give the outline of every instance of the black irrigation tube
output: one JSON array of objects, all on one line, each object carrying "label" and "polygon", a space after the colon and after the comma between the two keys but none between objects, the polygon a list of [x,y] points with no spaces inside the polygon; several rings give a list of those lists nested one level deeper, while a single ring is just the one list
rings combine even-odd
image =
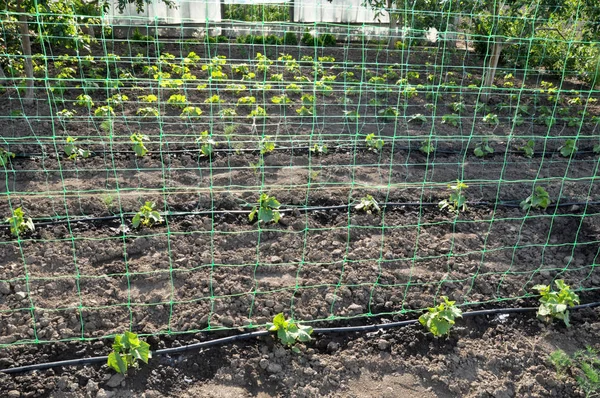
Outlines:
[{"label": "black irrigation tube", "polygon": [[[272,333],[265,330],[246,333],[176,347],[156,350],[151,353],[156,356],[175,354],[196,349],[200,350],[210,347],[267,336]],[[337,327],[325,328],[316,328],[312,331],[316,334],[328,334],[366,332],[404,327],[419,323],[418,318],[402,321],[360,326]],[[93,357],[36,364],[11,368],[1,369],[0,373],[13,374],[46,369],[63,366],[72,366],[99,363],[107,361],[108,356]],[[538,307],[528,307],[512,308],[501,308],[466,312],[462,314],[463,318],[504,314],[519,313],[526,313],[536,311]],[[588,304],[578,305],[570,308],[571,311],[600,306],[600,302],[593,302]]]},{"label": "black irrigation tube", "polygon": [[[45,221],[39,221],[34,224],[37,226],[43,226],[60,225],[70,223],[108,221],[117,220],[122,218],[127,219],[132,218],[135,214],[124,214],[120,215],[93,217],[87,217],[63,219],[40,219]],[[203,211],[195,211],[177,212],[161,213],[161,216],[166,217],[201,216],[203,215],[226,214],[249,214],[252,210],[205,210]],[[296,208],[289,208],[279,209],[279,213],[302,212],[312,212],[336,210],[343,210],[353,207],[353,203],[343,205],[321,206],[314,207]],[[407,207],[425,207],[438,206],[439,202],[388,202],[386,203],[378,203],[380,208]],[[494,206],[512,208],[520,208],[520,202],[516,201],[504,201],[494,202],[481,201],[477,202],[466,202],[470,206]],[[548,208],[575,206],[589,206],[600,205],[600,201],[588,201],[586,202],[574,202],[554,203],[549,205]],[[11,226],[8,224],[0,224],[0,228],[8,229]]]},{"label": "black irrigation tube", "polygon": [[[66,156],[59,155],[55,153],[16,153],[15,158],[22,159],[45,158],[57,158],[60,156],[66,159]],[[214,148],[212,152],[225,154],[245,152],[246,153],[257,153],[261,150],[253,148],[243,148],[239,149],[231,148]],[[88,157],[100,157],[112,154],[135,155],[135,152],[130,150],[123,150],[105,151],[92,151]],[[161,150],[159,152],[163,154],[199,154],[200,148],[183,149]],[[464,150],[440,149],[435,149],[430,156],[437,154],[444,155],[464,155],[468,148]],[[298,146],[300,147],[276,147],[273,151],[307,152],[313,148],[311,147]],[[399,152],[403,151],[417,153],[427,157],[420,149],[420,147],[414,147],[396,146],[394,152]],[[557,155],[561,156],[559,150],[554,151],[534,152],[532,157],[536,158],[541,157],[551,157]],[[347,150],[354,150],[356,146],[336,146],[327,148],[329,152],[341,152]],[[506,153],[517,155],[523,155],[523,151],[513,150],[507,151],[497,151],[485,157],[490,157],[502,155]],[[573,156],[584,156],[597,154],[592,150],[578,150]],[[368,148],[357,148],[360,150],[368,151]],[[157,151],[149,151],[150,155]],[[387,152],[384,148],[383,152]]]}]

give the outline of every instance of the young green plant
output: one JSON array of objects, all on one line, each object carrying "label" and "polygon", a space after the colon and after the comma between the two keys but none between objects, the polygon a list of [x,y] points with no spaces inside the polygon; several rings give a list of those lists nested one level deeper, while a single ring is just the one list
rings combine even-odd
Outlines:
[{"label": "young green plant", "polygon": [[535,142],[534,140],[528,140],[525,145],[522,146],[518,149],[524,152],[524,156],[528,158],[532,158],[534,154]]},{"label": "young green plant", "polygon": [[21,207],[19,207],[15,209],[14,208],[12,216],[5,220],[9,225],[11,234],[16,237],[17,237],[26,232],[35,230],[34,224],[31,218],[28,217],[26,218],[23,211],[22,211]]},{"label": "young green plant", "polygon": [[149,359],[152,357],[149,344],[139,339],[136,333],[126,331],[124,334],[116,335],[112,346],[113,350],[108,356],[107,365],[119,373],[124,374],[131,368],[135,368],[139,367],[138,361],[141,361],[147,364]]},{"label": "young green plant", "polygon": [[375,136],[375,133],[371,133],[366,136],[365,140],[368,151],[369,150],[377,153],[381,151],[384,145],[384,140]]},{"label": "young green plant", "polygon": [[580,303],[579,296],[571,290],[569,286],[564,283],[564,280],[560,279],[555,281],[555,285],[560,290],[556,291],[551,291],[550,285],[537,285],[532,288],[540,292],[540,305],[537,312],[537,317],[547,322],[549,322],[554,318],[562,320],[568,328],[569,326],[570,328],[568,307],[572,307]]},{"label": "young green plant", "polygon": [[564,157],[570,157],[576,154],[578,148],[576,145],[576,140],[572,139],[569,139],[565,141],[565,143],[559,148],[560,154]]},{"label": "young green plant", "polygon": [[532,194],[520,203],[521,208],[526,211],[530,209],[546,209],[550,205],[551,201],[548,193],[543,187],[539,186],[534,189],[534,191]]},{"label": "young green plant", "polygon": [[271,136],[263,136],[259,142],[259,150],[262,155],[272,152],[275,148],[276,145]]},{"label": "young green plant", "polygon": [[8,165],[10,157],[11,158],[15,158],[16,155],[13,153],[2,148],[0,148],[0,165],[1,167],[5,167]]},{"label": "young green plant", "polygon": [[153,225],[162,223],[163,219],[159,212],[154,209],[155,203],[148,201],[146,201],[144,205],[140,207],[139,211],[135,214],[132,220],[132,224],[134,228],[138,228],[142,226],[147,227],[152,227]]},{"label": "young green plant", "polygon": [[464,191],[469,187],[467,185],[458,179],[455,185],[449,184],[448,187],[450,190],[450,195],[448,199],[442,200],[439,204],[440,209],[442,210],[446,208],[451,212],[457,214],[462,211],[463,212],[467,210],[467,204],[466,206],[467,199]]},{"label": "young green plant", "polygon": [[283,345],[291,348],[293,352],[300,353],[299,349],[295,344],[299,342],[307,342],[311,340],[311,336],[313,329],[309,326],[304,326],[290,320],[286,320],[282,312],[273,317],[273,322],[267,324],[269,331],[277,333],[277,337]]},{"label": "young green plant", "polygon": [[281,205],[274,196],[270,196],[266,193],[262,193],[259,198],[258,205],[253,208],[249,215],[249,219],[252,223],[256,217],[259,223],[261,222],[266,223],[271,222],[278,223],[281,218],[281,214],[278,210]]},{"label": "young green plant", "polygon": [[66,144],[64,148],[65,153],[70,160],[75,160],[79,157],[86,158],[90,156],[90,151],[82,149],[75,145],[75,141],[78,139],[68,136],[66,139]]},{"label": "young green plant", "polygon": [[435,148],[433,144],[432,143],[430,138],[426,139],[428,140],[423,141],[419,149],[420,149],[420,151],[427,155],[428,155],[434,152],[435,150]]},{"label": "young green plant", "polygon": [[378,213],[380,212],[380,208],[376,200],[370,195],[366,195],[365,197],[361,198],[360,202],[355,206],[355,209],[359,211],[363,211],[369,214],[371,214],[374,212]]},{"label": "young green plant", "polygon": [[494,153],[494,149],[490,146],[488,140],[484,139],[474,148],[474,152],[475,156],[479,157],[483,157],[489,154],[490,154]]},{"label": "young green plant", "polygon": [[200,148],[201,156],[211,157],[213,153],[214,149],[218,144],[217,142],[213,140],[208,131],[202,131],[200,137],[195,140],[200,144]]},{"label": "young green plant", "polygon": [[455,323],[455,318],[462,318],[462,311],[455,306],[455,301],[449,301],[447,296],[442,296],[443,303],[441,303],[437,306],[428,308],[428,312],[419,317],[419,322],[430,332],[436,337],[444,336],[449,334],[452,327]]},{"label": "young green plant", "polygon": [[314,154],[317,155],[327,154],[327,145],[325,144],[319,144],[315,143],[312,147],[309,148],[309,151]]},{"label": "young green plant", "polygon": [[558,350],[551,353],[549,358],[551,363],[555,366],[557,373],[560,378],[564,377],[569,373],[574,377],[583,393],[586,398],[597,397],[600,392],[600,358],[598,350],[588,345],[585,350],[578,350],[571,357],[562,350]]},{"label": "young green plant", "polygon": [[130,141],[133,143],[132,148],[137,156],[140,157],[144,157],[148,152],[147,148],[145,147],[144,142],[149,140],[149,136],[139,133],[133,133],[130,137]]}]

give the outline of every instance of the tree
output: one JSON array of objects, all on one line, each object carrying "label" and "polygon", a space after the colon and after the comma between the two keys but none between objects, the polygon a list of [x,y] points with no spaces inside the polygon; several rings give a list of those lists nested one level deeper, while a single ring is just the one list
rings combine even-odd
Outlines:
[{"label": "tree", "polygon": [[480,52],[486,55],[486,64],[484,68],[483,87],[481,98],[484,102],[489,101],[490,91],[501,55],[504,46],[519,41],[524,32],[535,32],[536,27],[544,23],[550,15],[559,13],[562,9],[561,5],[564,4],[564,0],[497,0],[491,1],[469,0],[454,1],[448,0],[442,0],[442,4],[448,5],[447,12],[459,13],[466,16],[471,22],[469,26],[474,34],[479,38],[478,46]]},{"label": "tree", "polygon": [[[389,25],[390,33],[395,32],[399,27],[404,30],[407,18],[409,21],[412,29],[425,29],[431,27],[435,27],[440,31],[445,31],[448,25],[448,16],[442,14],[443,3],[439,0],[363,0],[362,5],[370,8],[375,11],[375,17],[378,21],[386,13],[389,17]],[[390,35],[388,46],[391,50],[394,46],[394,36]],[[406,17],[408,12],[412,13],[409,18]]]},{"label": "tree", "polygon": [[[34,99],[34,86],[33,65],[31,45],[31,39],[32,33],[30,29],[30,19],[32,15],[50,14],[58,12],[60,17],[64,17],[71,21],[75,21],[74,9],[79,6],[92,6],[105,11],[113,4],[113,0],[94,0],[90,1],[80,0],[0,0],[0,10],[4,11],[3,17],[9,21],[15,19],[18,25],[21,44],[23,52],[26,87],[25,93],[23,99],[25,104],[32,104]],[[134,4],[138,13],[143,12],[145,5],[150,4],[153,0],[116,0],[116,5],[120,13],[123,12],[125,8],[128,4]],[[44,22],[37,20],[38,33],[44,31]],[[174,6],[174,0],[160,0],[170,7]]]}]

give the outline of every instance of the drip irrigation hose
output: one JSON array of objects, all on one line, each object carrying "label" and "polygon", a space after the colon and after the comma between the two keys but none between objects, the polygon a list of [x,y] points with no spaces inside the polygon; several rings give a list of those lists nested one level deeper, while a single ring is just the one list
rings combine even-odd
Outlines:
[{"label": "drip irrigation hose", "polygon": [[[222,345],[254,338],[267,336],[271,334],[269,331],[262,330],[253,332],[245,333],[182,346],[156,350],[151,353],[156,356],[175,354],[196,349],[202,349],[218,345]],[[360,326],[337,327],[325,328],[314,328],[312,333],[319,334],[355,333],[358,332],[373,332],[379,330],[398,328],[412,325],[418,323],[418,318],[402,321]],[[84,358],[21,366],[12,368],[0,369],[0,373],[5,373],[9,374],[20,373],[36,370],[40,370],[63,366],[72,366],[98,363],[107,361],[108,356],[100,356],[96,357]],[[466,312],[462,314],[463,318],[482,316],[520,313],[524,313],[536,311],[538,307],[522,307],[518,308],[501,308]],[[586,304],[580,305],[569,308],[570,311],[596,307],[600,306],[600,301]]]},{"label": "drip irrigation hose", "polygon": [[[213,148],[213,154],[224,153],[226,154],[243,152],[250,153],[257,153],[261,150],[257,148],[243,148],[239,149],[231,148]],[[135,155],[135,152],[131,150],[117,150],[109,151],[106,150],[102,151],[91,151],[88,157],[97,157],[116,154]],[[55,153],[16,153],[15,158],[23,159],[59,157],[59,155]],[[199,153],[200,149],[198,146],[190,149],[161,149],[159,153],[166,154],[188,154]],[[429,156],[437,154],[452,155],[463,155],[469,150],[435,149]],[[300,147],[276,147],[273,151],[309,152],[313,147],[298,146]],[[399,152],[404,151],[416,153],[426,156],[418,147],[414,147],[396,146],[394,152]],[[336,146],[328,147],[328,151],[335,152],[353,149],[368,151],[368,148],[356,148],[353,146],[342,146]],[[512,150],[506,151],[497,151],[487,155],[489,157],[507,154],[523,155],[523,151]],[[530,157],[549,157],[560,154],[559,150],[554,151],[536,152]],[[597,154],[592,150],[578,150],[571,156]],[[154,151],[149,151],[150,154]]]},{"label": "drip irrigation hose", "polygon": [[[45,226],[60,225],[70,223],[108,221],[117,220],[123,218],[128,219],[132,218],[135,214],[129,214],[94,217],[77,217],[66,219],[40,219],[34,223],[37,226]],[[193,211],[177,212],[159,213],[164,217],[170,218],[171,217],[196,216],[222,214],[249,214],[252,210],[204,210],[202,211]],[[337,210],[343,210],[353,206],[353,204],[341,205],[323,206],[299,208],[286,208],[277,210],[281,213],[300,212],[306,213],[311,212]],[[423,207],[438,206],[439,202],[386,202],[388,203],[378,203],[381,209],[397,207]],[[501,201],[495,202],[480,201],[476,202],[467,202],[467,206],[494,206],[512,208],[520,208],[520,202],[516,201]],[[548,208],[575,206],[591,206],[600,205],[600,201],[575,202],[554,202],[549,205]],[[0,224],[0,229],[5,229],[10,228],[10,224]]]}]

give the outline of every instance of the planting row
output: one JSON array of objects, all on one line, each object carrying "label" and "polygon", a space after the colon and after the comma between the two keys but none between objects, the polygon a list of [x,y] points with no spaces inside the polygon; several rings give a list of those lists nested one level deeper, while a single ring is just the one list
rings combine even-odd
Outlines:
[{"label": "planting row", "polygon": [[[54,62],[54,69],[60,70],[55,79],[47,78],[48,72],[41,63],[38,72],[50,82],[47,88],[50,96],[57,106],[70,104],[84,108],[96,118],[113,118],[120,107],[127,114],[126,106],[137,106],[128,117],[153,118],[165,116],[158,105],[165,103],[172,108],[181,110],[180,116],[186,120],[199,119],[204,112],[199,105],[209,104],[211,113],[225,119],[237,118],[240,106],[250,108],[247,118],[267,118],[265,92],[273,90],[281,93],[271,95],[270,102],[283,108],[300,101],[300,106],[294,112],[301,116],[314,116],[318,111],[316,93],[324,97],[340,95],[340,104],[346,106],[345,115],[349,122],[356,122],[360,116],[367,116],[357,108],[353,108],[353,97],[360,96],[358,102],[376,107],[375,116],[390,121],[402,117],[397,104],[403,103],[405,117],[411,121],[426,121],[430,116],[413,112],[406,117],[408,101],[424,95],[428,103],[418,104],[449,125],[457,126],[471,106],[467,100],[470,95],[475,103],[472,110],[483,116],[481,121],[492,126],[499,124],[499,116],[486,104],[476,102],[480,94],[480,84],[467,84],[475,78],[470,74],[461,76],[449,70],[442,76],[431,72],[421,83],[421,73],[414,71],[407,71],[399,64],[388,65],[381,76],[360,64],[354,66],[356,73],[347,70],[347,62],[340,67],[330,55],[315,59],[307,55],[298,61],[288,54],[281,54],[275,66],[274,61],[259,52],[252,64],[228,64],[224,56],[216,56],[206,64],[200,65],[201,58],[191,51],[187,57],[177,60],[173,54],[163,53],[154,65],[144,64],[144,57],[133,59],[130,68],[123,66],[119,56],[112,53],[97,61],[91,56],[85,60],[64,55]],[[542,81],[539,88],[529,89],[522,83],[521,87],[515,87],[513,74],[505,74],[502,87],[496,94],[509,102],[500,102],[496,107],[496,112],[508,111],[512,116],[509,120],[516,128],[529,119],[548,128],[562,122],[569,127],[577,127],[585,123],[597,123],[599,119],[591,114],[596,99],[590,94],[555,86],[552,82]],[[109,89],[118,91],[129,89],[137,92],[137,100],[131,100],[128,95],[120,93],[94,100],[93,95],[107,92],[97,87],[99,83],[110,85]],[[437,116],[435,110],[443,100],[441,90],[451,95],[448,105],[454,113]],[[78,113],[76,109],[63,108],[55,113],[62,120],[72,118]],[[64,96],[68,90],[84,92],[69,99]],[[160,90],[147,94],[139,93],[154,85]],[[204,84],[197,84],[196,69],[201,71]],[[257,95],[263,96],[263,106],[257,106]],[[239,98],[222,98],[223,91]],[[205,98],[194,98],[194,93],[209,95]],[[87,69],[95,71],[93,76],[86,76]],[[258,76],[263,76],[262,82],[254,83]],[[239,79],[229,79],[230,75],[239,76]],[[181,88],[182,92],[168,93]],[[13,116],[18,116],[20,111],[14,111]]]},{"label": "planting row", "polygon": [[[280,208],[282,204],[273,196],[263,193],[259,197],[256,204],[249,213],[248,217],[250,222],[256,221],[263,224],[272,222],[277,224],[281,218]],[[448,185],[449,197],[439,202],[439,207],[442,210],[446,209],[456,217],[461,212],[467,211],[467,185],[458,180],[455,184]],[[132,228],[150,227],[161,224],[164,220],[160,212],[155,209],[155,203],[146,201],[134,215],[132,219]],[[13,210],[12,216],[6,219],[12,235],[18,237],[35,230],[35,225],[31,217],[26,217],[22,209],[18,207]],[[540,209],[545,210],[552,202],[547,191],[542,186],[537,186],[531,195],[526,198],[520,203],[520,207],[527,212],[533,209]],[[370,195],[366,195],[359,200],[354,209],[368,214],[379,213],[381,209],[378,202]]]},{"label": "planting row", "polygon": [[[570,327],[569,308],[580,303],[580,297],[561,279],[554,281],[558,290],[553,290],[550,285],[537,285],[532,288],[540,294],[540,303],[537,313],[539,319],[550,322],[554,319],[562,320],[566,326]],[[137,334],[127,331],[122,334],[117,334],[114,338],[113,351],[108,355],[107,366],[119,373],[124,374],[133,368],[139,368],[139,362],[147,363],[151,356],[150,345],[139,338]],[[294,353],[301,354],[305,349],[305,343],[310,343],[313,328],[290,319],[286,319],[283,313],[278,313],[267,326],[268,331],[274,333],[282,346],[290,348]],[[426,313],[418,318],[419,323],[436,337],[448,336],[457,319],[462,317],[462,310],[456,306],[456,302],[450,300],[445,296],[441,296],[441,303],[427,309]]]},{"label": "planting row", "polygon": [[[94,152],[80,145],[74,137],[66,136],[63,146],[63,150],[66,158],[72,160],[85,159],[92,156]],[[199,150],[200,157],[211,159],[220,144],[213,137],[208,131],[203,131],[196,140],[198,147],[194,151]],[[150,138],[146,135],[141,133],[133,133],[130,137],[131,149],[137,157],[145,157],[150,153],[146,145]],[[365,135],[364,148],[369,151],[379,153],[384,149],[385,143],[384,137],[378,136],[373,133]],[[260,138],[257,148],[243,148],[247,150],[258,151],[262,156],[273,152],[277,147],[275,139],[268,135]],[[472,154],[480,158],[496,153],[488,138],[484,138],[473,146]],[[566,139],[557,150],[560,155],[566,158],[571,158],[578,153],[579,148],[575,139]],[[515,146],[516,153],[520,153],[527,158],[531,158],[540,153],[535,151],[535,140],[528,140],[522,145]],[[438,151],[433,140],[429,138],[422,141],[418,148],[424,155],[430,155]],[[15,158],[16,154],[0,147],[0,166],[8,167],[11,160]],[[308,147],[308,151],[314,155],[324,155],[328,153],[328,144],[321,142]],[[447,150],[441,149],[439,153],[464,154],[461,150]],[[595,144],[590,152],[596,154],[600,154],[600,144]],[[160,151],[162,156],[171,153],[182,152],[186,150],[167,151]],[[541,155],[548,155],[554,153],[547,148]],[[242,148],[228,148],[228,151],[239,152]],[[398,151],[412,148],[396,147]],[[261,166],[262,158],[256,166]],[[287,151],[294,148],[281,148]],[[340,147],[340,149],[348,149],[348,147]],[[303,149],[300,147],[295,150]]]}]

